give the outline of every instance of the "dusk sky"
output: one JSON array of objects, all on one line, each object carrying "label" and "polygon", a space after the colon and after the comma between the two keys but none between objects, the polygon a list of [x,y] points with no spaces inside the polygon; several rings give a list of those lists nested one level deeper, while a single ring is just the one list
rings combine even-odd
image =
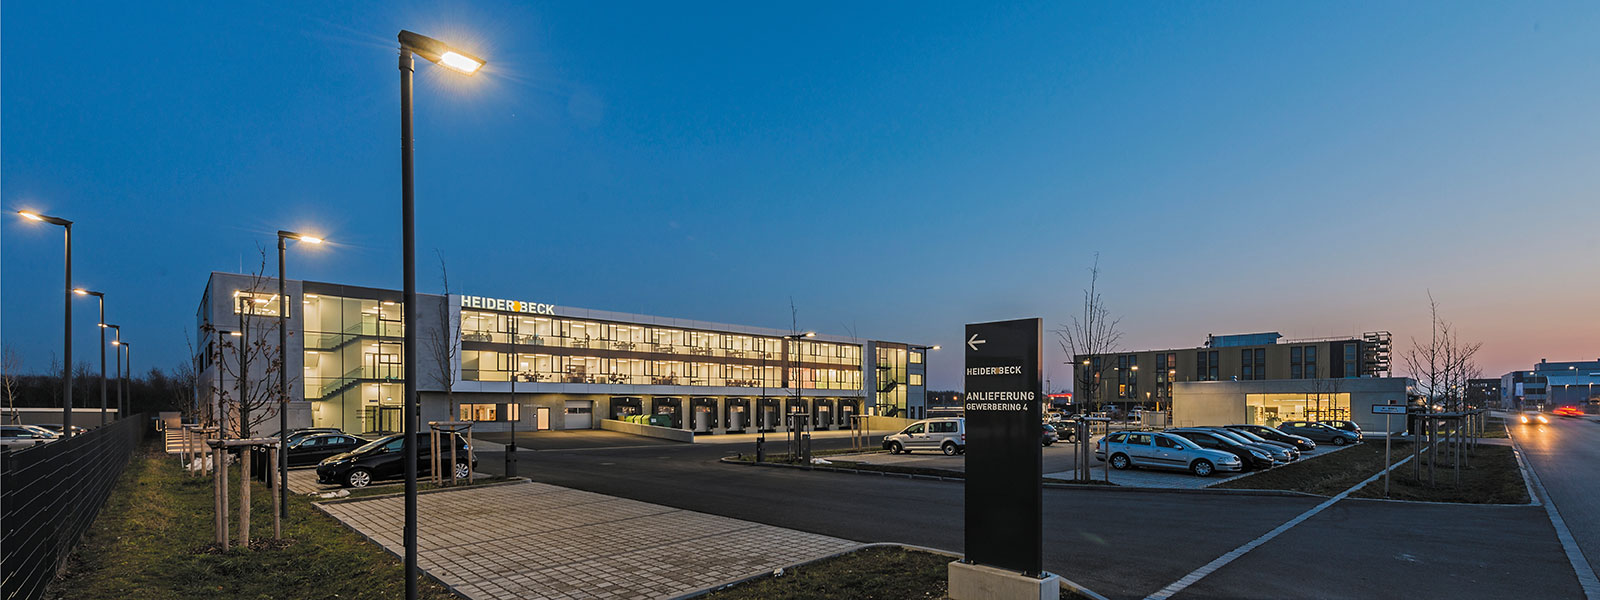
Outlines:
[{"label": "dusk sky", "polygon": [[[395,33],[404,28],[459,44],[489,61],[484,73],[467,79],[419,61],[416,93],[419,289],[438,292],[437,248],[459,293],[788,329],[792,297],[803,330],[946,346],[931,358],[930,389],[958,388],[963,323],[1038,316],[1056,328],[1076,313],[1097,251],[1104,297],[1122,321],[1124,349],[1199,346],[1207,334],[1274,331],[1296,338],[1391,330],[1399,352],[1426,331],[1429,291],[1466,339],[1484,342],[1479,362],[1488,376],[1550,360],[1600,359],[1600,3],[1043,3],[999,8],[983,3],[699,4],[554,2],[212,3],[6,2],[0,13],[0,333],[37,373],[61,347],[61,230],[15,217],[25,207],[75,221],[75,282],[108,293],[108,315],[138,347],[137,370],[182,364],[208,272],[265,268],[275,274],[274,231],[320,233],[333,244],[291,248],[290,278],[400,288],[398,79]],[[95,304],[75,303],[76,359],[96,361]],[[1062,354],[1050,340],[1053,389],[1067,384]]]}]

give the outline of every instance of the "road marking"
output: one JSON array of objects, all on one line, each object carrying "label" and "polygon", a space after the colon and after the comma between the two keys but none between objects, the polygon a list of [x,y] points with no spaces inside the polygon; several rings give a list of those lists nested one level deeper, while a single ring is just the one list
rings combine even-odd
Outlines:
[{"label": "road marking", "polygon": [[[1536,470],[1529,460],[1527,473],[1530,477],[1532,486],[1542,500],[1547,515],[1555,529],[1564,551],[1587,598],[1591,600],[1600,600],[1600,580],[1577,545],[1573,536],[1539,478]],[[1516,444],[1516,438],[1512,437],[1513,443]]]},{"label": "road marking", "polygon": [[1393,471],[1413,458],[1409,456],[1400,461],[1333,497],[1323,502],[1257,538],[1217,558],[1158,591],[1146,597],[1146,600],[1164,600],[1178,593],[1219,569],[1324,510],[1354,492],[1376,480],[1388,471]]}]

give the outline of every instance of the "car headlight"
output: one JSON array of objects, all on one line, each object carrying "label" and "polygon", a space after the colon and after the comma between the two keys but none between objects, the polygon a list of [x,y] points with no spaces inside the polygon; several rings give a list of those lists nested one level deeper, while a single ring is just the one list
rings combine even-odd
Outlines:
[{"label": "car headlight", "polygon": [[1529,422],[1529,418],[1525,415],[1521,415],[1520,418],[1521,422],[1525,424]]}]

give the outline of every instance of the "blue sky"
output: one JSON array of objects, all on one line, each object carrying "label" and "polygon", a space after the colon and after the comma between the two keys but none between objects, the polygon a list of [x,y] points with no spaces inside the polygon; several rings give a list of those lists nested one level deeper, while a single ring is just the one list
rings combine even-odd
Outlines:
[{"label": "blue sky", "polygon": [[[1600,248],[1595,231],[1600,218],[1600,7],[1592,3],[1037,3],[996,7],[971,3],[764,4],[556,3],[11,3],[0,9],[0,206],[37,209],[75,220],[77,282],[109,292],[109,318],[141,345],[141,369],[180,363],[207,272],[255,269],[278,228],[323,233],[334,245],[292,250],[290,277],[399,288],[398,78],[393,35],[403,27],[461,44],[490,61],[483,75],[469,79],[420,65],[416,98],[420,288],[438,289],[435,248],[445,256],[455,288],[471,294],[787,328],[792,297],[803,329],[956,347],[963,323],[1040,315],[1053,328],[1075,313],[1093,254],[1101,253],[1102,287],[1133,348],[1195,346],[1209,333],[1276,330],[1297,338],[1387,329],[1404,341],[1424,328],[1429,290],[1468,338],[1484,341],[1483,368],[1497,374],[1540,359],[1600,358]],[[0,337],[38,371],[60,347],[60,231],[7,217],[0,225]],[[79,358],[95,346],[93,302],[76,304]],[[959,386],[959,353],[934,356],[932,386]]]}]

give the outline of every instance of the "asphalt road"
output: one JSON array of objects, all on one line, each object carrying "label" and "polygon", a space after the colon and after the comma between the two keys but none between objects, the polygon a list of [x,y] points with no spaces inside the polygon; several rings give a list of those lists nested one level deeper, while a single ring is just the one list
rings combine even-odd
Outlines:
[{"label": "asphalt road", "polygon": [[[1501,598],[1510,597],[1566,598],[1581,594],[1542,509],[1535,507],[1473,507],[1344,500],[1178,594],[1178,598],[1389,597]],[[622,447],[596,445],[576,438],[571,443],[545,442],[546,449],[519,452],[519,474],[547,483],[866,542],[902,542],[960,552],[963,544],[963,483],[721,464],[716,460],[724,455],[753,450],[742,445],[681,444]],[[1046,489],[1045,494],[1045,567],[1111,598],[1142,598],[1321,503],[1319,498]],[[499,454],[483,453],[479,470],[499,474],[503,465]],[[817,448],[848,446],[848,440],[817,440]]]},{"label": "asphalt road", "polygon": [[1586,419],[1550,416],[1550,424],[1516,424],[1510,426],[1510,432],[1539,478],[1588,562],[1595,571],[1600,572],[1600,422]]}]

